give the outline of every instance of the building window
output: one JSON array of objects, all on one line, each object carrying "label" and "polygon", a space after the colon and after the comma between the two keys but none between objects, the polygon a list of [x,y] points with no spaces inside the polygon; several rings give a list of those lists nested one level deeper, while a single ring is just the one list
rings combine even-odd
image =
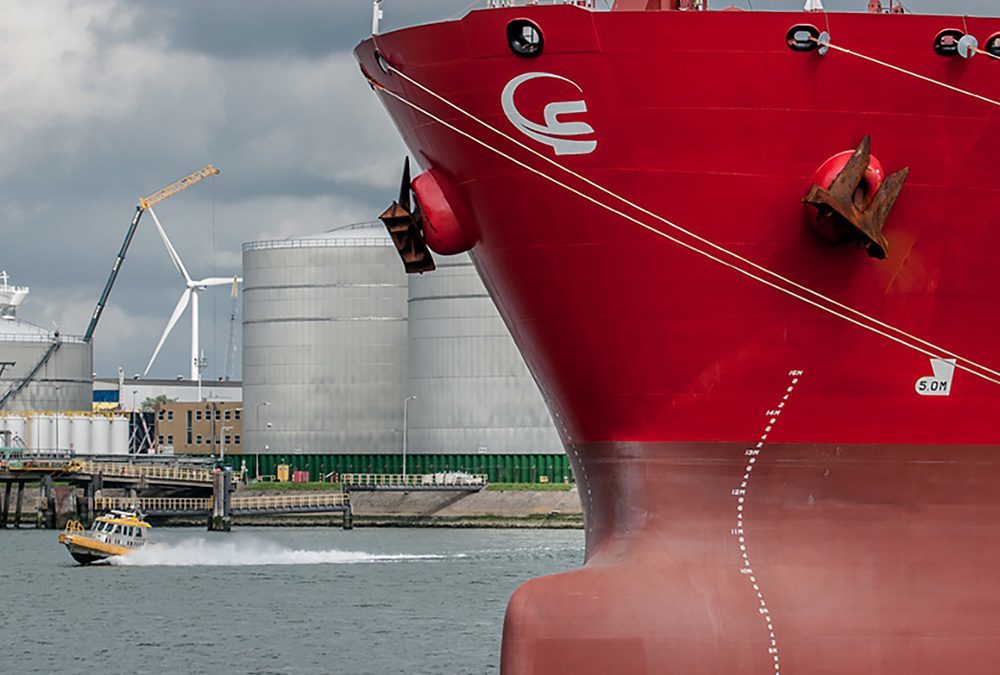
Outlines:
[{"label": "building window", "polygon": [[197,435],[196,437],[196,441],[195,443],[199,445],[202,444],[203,444],[203,436],[201,435]]},{"label": "building window", "polygon": [[158,413],[158,420],[162,421],[164,419],[165,413],[163,410],[159,410]]},{"label": "building window", "polygon": [[159,445],[163,445],[164,443],[164,436],[160,435],[158,437],[158,443]]},{"label": "building window", "polygon": [[167,410],[167,421],[173,421],[174,419],[174,412],[173,410],[169,410],[168,412]]},{"label": "building window", "polygon": [[196,421],[201,421],[202,419],[202,410],[197,410],[199,411],[195,411],[195,417]]},{"label": "building window", "polygon": [[174,443],[174,438],[172,435],[168,435],[167,438],[167,445],[173,445]]},{"label": "building window", "polygon": [[234,438],[234,444],[236,445],[240,445],[241,443],[241,438],[239,435],[235,435]]},{"label": "building window", "polygon": [[231,443],[232,439],[230,435],[226,435],[225,438],[225,444],[227,445],[231,445]]},{"label": "building window", "polygon": [[234,412],[234,419],[236,420],[240,420],[241,418],[241,414],[242,410],[240,409],[235,409]]},{"label": "building window", "polygon": [[229,410],[225,410],[224,413],[224,419],[228,421],[229,420],[231,420],[231,411]]}]

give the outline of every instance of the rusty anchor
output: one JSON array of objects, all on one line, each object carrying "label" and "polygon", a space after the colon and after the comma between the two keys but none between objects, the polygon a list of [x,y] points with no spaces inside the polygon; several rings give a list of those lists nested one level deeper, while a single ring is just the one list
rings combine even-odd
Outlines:
[{"label": "rusty anchor", "polygon": [[888,176],[873,195],[864,189],[865,174],[871,162],[871,136],[866,136],[828,188],[813,184],[803,202],[818,208],[817,229],[837,241],[856,241],[872,257],[885,260],[889,244],[883,232],[886,221],[896,202],[910,171],[908,167]]},{"label": "rusty anchor", "polygon": [[399,198],[390,205],[379,217],[387,229],[408,274],[421,273],[435,270],[435,263],[423,235],[421,214],[419,204],[411,211],[410,200],[411,185],[409,159],[405,159]]}]

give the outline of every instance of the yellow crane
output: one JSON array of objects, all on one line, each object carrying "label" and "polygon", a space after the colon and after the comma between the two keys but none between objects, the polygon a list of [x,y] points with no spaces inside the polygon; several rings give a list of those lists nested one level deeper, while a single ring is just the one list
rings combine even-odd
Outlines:
[{"label": "yellow crane", "polygon": [[144,198],[140,199],[124,241],[114,263],[108,280],[95,309],[83,339],[88,343],[91,341],[131,242],[143,213],[151,207],[169,198],[209,177],[221,173],[214,166],[209,165],[179,180]]}]

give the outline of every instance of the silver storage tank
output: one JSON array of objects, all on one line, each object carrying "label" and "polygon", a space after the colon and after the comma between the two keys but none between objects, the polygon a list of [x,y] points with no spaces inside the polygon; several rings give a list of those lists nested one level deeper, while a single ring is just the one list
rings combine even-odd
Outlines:
[{"label": "silver storage tank", "polygon": [[317,236],[283,240],[251,242],[243,245],[243,343],[244,451],[279,453],[399,453],[401,439],[402,407],[406,383],[406,314],[407,282],[398,255],[381,223],[343,227]]},{"label": "silver storage tank", "polygon": [[408,405],[408,452],[417,453],[561,454],[563,449],[544,401],[509,333],[468,256],[436,257],[437,269],[433,272],[409,277],[408,326],[409,335],[408,394],[417,396]]},{"label": "silver storage tank", "polygon": [[[5,364],[0,367],[0,410],[15,411],[57,411],[90,410],[92,406],[92,345],[85,343],[81,337],[60,335],[18,318],[17,313],[29,294],[29,288],[10,285],[6,271],[0,271],[0,363]],[[37,366],[37,371],[27,385],[14,393]]]},{"label": "silver storage tank", "polygon": [[[92,406],[92,348],[79,337],[60,336],[61,344],[27,386],[7,400],[2,409],[9,411],[28,411],[41,410],[64,411],[89,410]],[[52,335],[43,329],[25,330],[24,322],[0,319],[0,361],[16,364],[4,369],[0,377],[0,397],[18,385],[44,356],[52,343]]]}]

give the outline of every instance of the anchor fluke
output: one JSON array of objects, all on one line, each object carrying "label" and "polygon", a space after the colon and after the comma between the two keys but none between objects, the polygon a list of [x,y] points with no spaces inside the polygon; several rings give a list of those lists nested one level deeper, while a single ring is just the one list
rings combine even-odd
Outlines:
[{"label": "anchor fluke", "polygon": [[419,206],[411,211],[411,185],[409,160],[407,156],[404,162],[399,198],[390,205],[379,217],[385,226],[402,260],[406,272],[410,274],[432,271],[436,268],[432,255],[423,236],[422,225],[423,220]]}]

